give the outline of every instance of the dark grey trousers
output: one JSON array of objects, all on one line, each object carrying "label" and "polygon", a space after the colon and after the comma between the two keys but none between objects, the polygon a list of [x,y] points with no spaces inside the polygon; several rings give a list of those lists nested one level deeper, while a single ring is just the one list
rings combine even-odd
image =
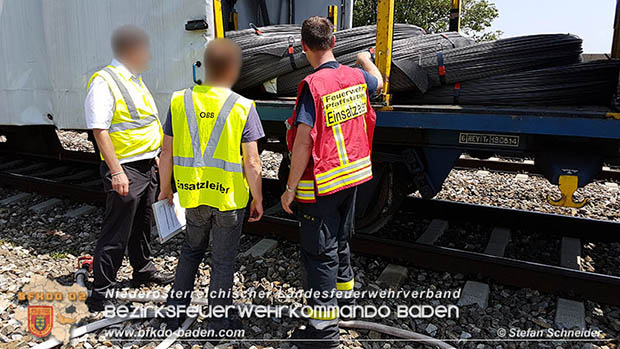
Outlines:
[{"label": "dark grey trousers", "polygon": [[[303,271],[303,282],[305,290],[320,291],[331,291],[337,289],[337,283],[343,283],[353,280],[354,273],[351,265],[349,242],[354,231],[355,215],[355,205],[357,186],[326,196],[318,196],[316,203],[299,204],[300,238],[300,252]],[[318,339],[339,339],[338,318],[318,319],[311,317],[309,323],[316,331]],[[334,307],[338,305],[350,304],[351,299],[338,299],[334,297],[307,298],[308,306]]]},{"label": "dark grey trousers", "polygon": [[243,223],[244,209],[228,211],[220,211],[215,208],[205,205],[185,210],[187,223],[185,234],[185,240],[178,263],[173,287],[167,301],[169,305],[189,305],[191,299],[189,297],[175,298],[173,292],[184,295],[193,290],[198,268],[209,246],[209,242],[211,239],[211,275],[208,301],[210,305],[232,305],[232,297],[211,297],[213,292],[223,292],[227,294],[232,289],[235,266]]},{"label": "dark grey trousers", "polygon": [[133,279],[145,279],[157,269],[151,260],[150,238],[153,214],[152,207],[155,197],[158,184],[158,177],[154,160],[143,160],[124,164],[122,166],[129,180],[129,193],[126,197],[119,195],[112,187],[111,171],[103,161],[100,167],[100,172],[106,194],[106,207],[104,215],[101,234],[98,238],[95,250],[93,267],[94,279],[92,293],[92,297],[102,299],[109,288],[114,286],[117,272],[121,265],[126,249],[133,271]]}]

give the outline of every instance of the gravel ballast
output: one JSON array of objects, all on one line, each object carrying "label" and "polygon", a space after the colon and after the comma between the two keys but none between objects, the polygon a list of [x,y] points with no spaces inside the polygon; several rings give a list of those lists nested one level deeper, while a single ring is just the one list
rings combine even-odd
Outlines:
[{"label": "gravel ballast", "polygon": [[[2,228],[0,235],[0,254],[5,260],[0,267],[1,292],[0,305],[5,310],[0,317],[0,342],[13,343],[15,348],[25,348],[42,340],[34,338],[14,322],[15,295],[34,274],[44,275],[65,284],[71,284],[76,256],[93,252],[94,236],[100,228],[103,209],[99,208],[90,214],[76,219],[64,218],[64,212],[81,204],[65,200],[46,213],[34,216],[26,209],[48,198],[35,194],[29,199],[14,205],[0,208],[0,221]],[[451,319],[433,317],[428,319],[398,318],[392,315],[378,322],[438,338],[459,340],[453,345],[470,348],[531,348],[531,343],[502,342],[497,335],[498,328],[542,329],[553,325],[556,297],[533,290],[520,290],[491,283],[489,307],[483,310],[475,306],[460,307],[459,317]],[[234,288],[239,291],[259,288],[293,294],[301,287],[298,245],[281,240],[276,248],[259,258],[238,257]],[[250,342],[233,341],[229,343],[234,348],[270,347],[287,348],[287,344],[274,338],[287,338],[295,327],[302,324],[302,320],[276,319],[246,319],[244,322],[248,337],[255,340]],[[401,287],[402,290],[459,290],[473,276],[424,270],[408,266],[409,272]],[[388,336],[365,330],[341,330],[342,348],[418,348],[417,343],[394,341]],[[352,259],[356,275],[355,289],[360,290],[377,290],[381,288],[377,283],[380,274],[389,263],[402,264],[398,261],[354,255]],[[602,329],[609,337],[616,338],[620,332],[616,327],[620,318],[618,308],[586,302],[587,327]],[[174,271],[182,238],[180,236],[163,245],[153,241],[154,262],[161,270]],[[456,305],[457,299],[424,299],[358,299],[360,305],[385,305],[392,309],[402,305],[411,306],[416,304],[445,305]],[[118,342],[96,333],[80,337],[73,345],[79,348],[117,346],[148,348],[157,343],[131,342]],[[294,297],[282,299],[239,299],[238,302],[273,305],[302,303],[304,299]],[[209,257],[200,269],[196,290],[203,290],[208,287],[210,276]],[[132,269],[125,260],[118,276],[121,285],[127,285]],[[253,236],[243,236],[240,250],[244,252],[261,239]],[[159,320],[133,322],[128,325],[137,329],[149,326],[164,326]],[[180,341],[184,347],[203,346],[203,341]],[[0,199],[15,194],[13,190],[0,187]],[[169,287],[143,286],[142,290],[159,290],[164,295]],[[555,342],[553,347],[574,347],[571,343]],[[498,340],[489,347],[487,342],[476,342],[475,339]],[[206,321],[198,321],[193,328],[206,328]],[[399,221],[403,229],[412,229],[406,223],[412,222]],[[481,234],[489,232],[483,226]]]},{"label": "gravel ballast", "polygon": [[[388,264],[399,264],[408,268],[408,273],[400,288],[409,291],[437,290],[442,291],[459,290],[470,280],[488,283],[490,287],[488,307],[482,310],[477,305],[460,306],[458,318],[396,318],[393,314],[377,322],[441,339],[454,340],[451,344],[460,348],[596,348],[586,342],[509,340],[499,335],[500,329],[543,330],[554,327],[557,297],[529,289],[518,289],[497,284],[476,276],[418,269],[399,261],[366,256],[354,255],[352,261],[355,272],[355,289],[362,291],[380,290],[377,280]],[[29,208],[50,198],[35,193],[30,198],[8,206],[0,206],[0,347],[27,348],[41,342],[15,322],[16,294],[37,273],[67,285],[72,283],[76,257],[94,252],[95,239],[101,228],[102,206],[79,218],[66,218],[64,213],[83,204],[64,199],[51,209],[36,215]],[[441,199],[618,221],[620,217],[618,191],[602,183],[592,183],[578,191],[578,199],[585,197],[591,201],[581,209],[558,208],[548,205],[545,198],[548,193],[557,198],[559,191],[543,178],[532,176],[523,181],[517,181],[514,174],[492,173],[484,174],[474,170],[452,170],[437,198]],[[258,259],[239,255],[234,283],[235,291],[261,289],[292,295],[302,288],[298,245],[280,240],[278,246]],[[275,339],[290,337],[292,329],[304,322],[293,319],[244,319],[246,335],[251,341],[229,341],[229,348],[289,348],[287,343]],[[559,238],[555,235],[546,235],[541,231],[512,232],[512,241],[506,248],[506,256],[557,265],[559,257]],[[492,227],[468,222],[450,222],[450,227],[438,241],[437,245],[479,252],[483,250]],[[583,242],[582,263],[586,270],[612,275],[619,275],[619,243]],[[620,308],[585,300],[586,325],[587,329],[599,329],[609,338],[620,338]],[[419,343],[398,341],[373,331],[342,329],[342,348],[420,348]],[[380,233],[390,237],[413,241],[423,233],[431,219],[400,210]],[[121,342],[102,336],[102,331],[77,338],[70,347],[93,349],[114,348],[153,348],[158,342],[133,341]],[[155,264],[164,271],[175,271],[183,236],[178,236],[164,245],[153,239],[152,245]],[[387,305],[391,310],[400,305],[457,305],[457,299],[387,299],[379,301],[367,298],[357,300],[360,305]],[[92,151],[84,134],[61,130],[61,141],[67,150]],[[281,155],[265,151],[261,155],[264,165],[263,176],[276,179]],[[237,299],[238,303],[286,305],[304,303],[300,297]],[[200,268],[195,290],[204,291],[209,285],[211,271],[208,254]],[[117,276],[121,286],[127,286],[132,271],[126,259]],[[123,324],[136,329],[165,326],[158,319]],[[208,348],[204,341],[189,340],[176,343],[173,347]],[[245,251],[259,241],[259,237],[244,235],[239,252]],[[18,193],[10,188],[0,187],[0,200]],[[140,290],[168,292],[169,287],[144,286]],[[208,321],[201,319],[192,328],[206,328]],[[616,348],[618,343],[607,343],[607,348]],[[602,347],[605,342],[591,342]],[[101,315],[87,319],[93,321]]]}]

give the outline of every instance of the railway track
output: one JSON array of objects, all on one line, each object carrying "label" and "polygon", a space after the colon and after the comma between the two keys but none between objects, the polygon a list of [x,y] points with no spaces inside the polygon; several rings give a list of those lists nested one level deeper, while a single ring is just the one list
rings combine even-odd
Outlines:
[{"label": "railway track", "polygon": [[[385,238],[378,234],[356,234],[352,243],[353,252],[406,261],[412,265],[431,270],[455,272],[471,275],[516,287],[530,288],[570,298],[582,298],[620,306],[620,277],[582,271],[558,265],[549,265],[508,258],[499,255],[454,249],[435,245],[439,231],[437,236],[429,241],[407,241]],[[608,221],[558,215],[439,200],[426,200],[408,197],[402,209],[411,211],[434,220],[477,222],[515,229],[530,229],[543,227],[559,238],[569,237],[591,241],[610,242],[620,241],[620,223]],[[53,159],[11,154],[0,154],[0,184],[26,191],[34,191],[50,195],[68,197],[74,200],[101,204],[104,199],[98,172],[98,164],[89,159],[81,159],[79,155],[72,154],[73,158]],[[245,232],[254,234],[296,241],[298,236],[298,225],[296,220],[276,216],[278,209],[275,205],[261,222],[246,225]],[[265,191],[278,192],[278,181],[265,179]]]}]

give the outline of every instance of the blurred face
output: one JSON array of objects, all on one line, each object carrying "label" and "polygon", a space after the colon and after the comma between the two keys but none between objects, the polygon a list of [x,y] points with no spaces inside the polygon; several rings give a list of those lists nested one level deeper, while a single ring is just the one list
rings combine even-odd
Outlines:
[{"label": "blurred face", "polygon": [[150,59],[151,61],[150,44],[147,42],[132,49],[128,51],[124,59],[134,72],[134,73],[138,74],[148,70]]},{"label": "blurred face", "polygon": [[237,64],[235,68],[235,69],[232,70],[231,75],[231,81],[233,82],[233,86],[237,81],[239,77],[240,73],[241,66],[239,65],[241,64]]}]

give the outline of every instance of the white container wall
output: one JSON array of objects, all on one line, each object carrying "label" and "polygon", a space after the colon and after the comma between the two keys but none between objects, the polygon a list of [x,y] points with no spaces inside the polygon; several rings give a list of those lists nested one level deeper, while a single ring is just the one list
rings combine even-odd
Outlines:
[{"label": "white container wall", "polygon": [[185,24],[189,19],[213,19],[211,0],[61,0],[0,0],[0,125],[36,125],[53,124],[62,129],[85,129],[83,104],[88,80],[93,73],[111,61],[110,35],[117,26],[124,24],[134,24],[146,30],[151,39],[151,52],[153,57],[150,70],[143,75],[143,79],[155,97],[161,118],[165,116],[172,92],[192,85],[192,64],[200,58],[208,37],[212,37],[211,29],[195,31],[185,31]]}]

